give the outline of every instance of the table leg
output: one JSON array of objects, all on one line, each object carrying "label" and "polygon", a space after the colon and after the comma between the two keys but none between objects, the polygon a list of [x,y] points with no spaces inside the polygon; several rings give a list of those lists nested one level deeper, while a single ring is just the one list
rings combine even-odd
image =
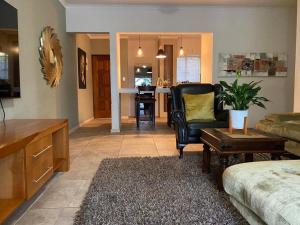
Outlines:
[{"label": "table leg", "polygon": [[206,144],[204,144],[203,147],[203,159],[202,172],[205,173],[209,173],[210,171],[210,164],[211,154],[210,147]]},{"label": "table leg", "polygon": [[246,153],[245,156],[245,162],[253,162],[253,154],[251,153]]},{"label": "table leg", "polygon": [[226,155],[221,155],[219,160],[220,162],[219,169],[217,177],[217,185],[219,190],[221,191],[223,190],[223,186],[222,177],[224,171],[228,166],[228,156]]}]

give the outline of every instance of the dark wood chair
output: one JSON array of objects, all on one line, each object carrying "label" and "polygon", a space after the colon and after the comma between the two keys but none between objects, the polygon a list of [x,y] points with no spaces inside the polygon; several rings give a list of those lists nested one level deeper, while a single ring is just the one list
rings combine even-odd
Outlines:
[{"label": "dark wood chair", "polygon": [[155,126],[155,104],[156,100],[155,96],[156,90],[156,86],[138,86],[138,92],[135,99],[136,111],[136,122],[137,128],[139,128],[140,124],[141,111],[143,111],[145,116],[145,114],[147,108],[150,114],[150,121],[152,121],[152,125]]}]

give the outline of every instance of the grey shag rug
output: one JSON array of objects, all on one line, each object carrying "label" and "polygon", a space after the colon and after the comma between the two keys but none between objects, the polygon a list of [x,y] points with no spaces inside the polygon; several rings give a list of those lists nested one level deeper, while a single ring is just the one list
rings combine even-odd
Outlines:
[{"label": "grey shag rug", "polygon": [[228,197],[225,192],[219,192],[216,188],[215,176],[216,170],[216,165],[212,165],[212,172],[209,174],[203,174],[201,170],[202,159],[202,155],[189,155],[185,154],[184,159],[181,160],[176,157],[140,158],[129,158],[107,159],[102,162],[92,182],[84,200],[74,220],[74,225],[130,225],[197,225],[241,225],[248,224],[231,204]]}]

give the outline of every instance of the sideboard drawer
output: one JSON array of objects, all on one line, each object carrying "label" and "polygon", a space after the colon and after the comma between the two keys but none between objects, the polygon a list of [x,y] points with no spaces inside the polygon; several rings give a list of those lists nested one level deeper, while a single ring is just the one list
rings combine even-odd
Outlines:
[{"label": "sideboard drawer", "polygon": [[52,136],[50,135],[43,137],[36,141],[29,144],[26,148],[26,171],[27,193],[27,198],[29,198],[52,176],[53,172],[53,157]]}]

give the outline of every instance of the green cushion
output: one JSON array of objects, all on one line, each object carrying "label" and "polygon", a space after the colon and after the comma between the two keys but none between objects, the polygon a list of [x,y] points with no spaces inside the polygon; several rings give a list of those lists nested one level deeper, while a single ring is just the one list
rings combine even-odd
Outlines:
[{"label": "green cushion", "polygon": [[277,122],[281,122],[293,120],[300,120],[300,113],[284,113],[280,114],[269,114],[265,116],[265,119],[270,121]]},{"label": "green cushion", "polygon": [[286,225],[296,225],[300,224],[300,160],[283,160],[281,161],[271,161],[247,163],[240,164],[232,166],[226,169],[223,175],[223,183],[225,191],[236,200],[254,213],[263,221],[267,224]]},{"label": "green cushion", "polygon": [[203,94],[183,94],[183,96],[185,107],[185,112],[186,120],[189,121],[198,119],[205,120],[215,120],[214,111],[214,92],[209,92],[211,93]]},{"label": "green cushion", "polygon": [[262,120],[257,123],[256,125],[256,129],[261,130],[261,131],[281,136],[288,139],[288,141],[285,145],[285,149],[289,152],[298,156],[300,156],[300,122],[299,120],[279,122],[275,122],[265,119],[267,120]]}]

